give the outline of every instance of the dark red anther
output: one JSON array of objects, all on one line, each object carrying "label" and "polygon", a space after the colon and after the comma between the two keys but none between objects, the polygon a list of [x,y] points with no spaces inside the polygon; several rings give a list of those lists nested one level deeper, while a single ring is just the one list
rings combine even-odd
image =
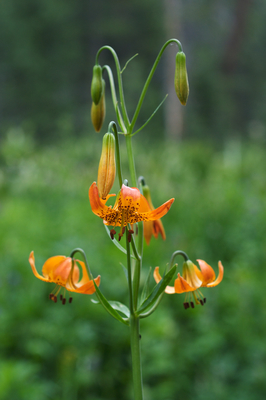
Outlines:
[{"label": "dark red anther", "polygon": [[127,237],[127,239],[130,244],[132,236],[130,232],[130,230]]},{"label": "dark red anther", "polygon": [[69,303],[72,303],[73,298],[71,297],[69,297]]},{"label": "dark red anther", "polygon": [[206,298],[203,299],[204,303],[206,303]]},{"label": "dark red anther", "polygon": [[53,296],[53,299],[52,299],[56,304],[57,302],[57,296]]},{"label": "dark red anther", "polygon": [[134,234],[134,230],[132,229],[131,228],[128,232],[128,233],[133,234]]},{"label": "dark red anther", "polygon": [[192,308],[196,307],[194,306],[194,302],[191,301],[190,304]]},{"label": "dark red anther", "polygon": [[120,241],[123,235],[122,233],[119,233],[118,241]]},{"label": "dark red anther", "polygon": [[189,308],[189,303],[188,302],[184,302],[183,304],[185,309]]},{"label": "dark red anther", "polygon": [[51,293],[49,295],[49,299],[52,300],[53,300],[54,295]]},{"label": "dark red anther", "polygon": [[62,304],[65,305],[66,301],[66,299],[64,297],[62,300]]},{"label": "dark red anther", "polygon": [[199,300],[201,305],[203,306],[204,304],[203,300],[201,299]]},{"label": "dark red anther", "polygon": [[114,238],[114,234],[115,236],[116,232],[114,229],[111,229],[110,234],[111,239],[113,240]]}]

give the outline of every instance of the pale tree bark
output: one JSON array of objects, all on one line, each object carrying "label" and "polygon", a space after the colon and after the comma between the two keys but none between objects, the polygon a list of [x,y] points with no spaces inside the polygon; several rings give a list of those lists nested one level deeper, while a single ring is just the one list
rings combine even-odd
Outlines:
[{"label": "pale tree bark", "polygon": [[[165,71],[164,69],[166,92],[169,94],[164,107],[165,113],[165,130],[167,139],[176,141],[181,139],[183,128],[183,109],[177,97],[174,86],[175,62],[175,58],[178,48],[175,44],[168,47],[165,53]],[[165,31],[167,40],[173,38],[179,39],[182,7],[182,0],[164,0],[164,19]]]}]

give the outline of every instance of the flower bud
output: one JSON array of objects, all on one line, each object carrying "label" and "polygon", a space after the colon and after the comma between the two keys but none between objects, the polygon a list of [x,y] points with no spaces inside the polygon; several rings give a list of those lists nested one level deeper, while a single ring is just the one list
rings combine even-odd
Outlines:
[{"label": "flower bud", "polygon": [[91,117],[92,123],[96,132],[100,131],[105,118],[106,107],[105,102],[105,82],[102,78],[102,94],[99,102],[97,105],[93,102],[92,101],[91,113]]},{"label": "flower bud", "polygon": [[93,74],[91,86],[91,96],[93,101],[96,105],[99,103],[102,93],[102,69],[100,65],[95,65],[93,68]]},{"label": "flower bud", "polygon": [[186,105],[189,93],[189,88],[187,72],[186,67],[186,57],[184,53],[182,52],[178,52],[176,56],[176,60],[175,79],[175,87],[176,93],[182,105]]},{"label": "flower bud", "polygon": [[100,198],[105,199],[109,193],[113,185],[115,178],[116,173],[115,152],[115,138],[112,133],[108,132],[103,136],[102,152],[99,165],[98,172],[98,177],[97,184]]}]

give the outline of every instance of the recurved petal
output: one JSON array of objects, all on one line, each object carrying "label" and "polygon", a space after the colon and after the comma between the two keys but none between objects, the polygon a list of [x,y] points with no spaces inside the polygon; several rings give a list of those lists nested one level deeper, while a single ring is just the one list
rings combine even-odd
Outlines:
[{"label": "recurved petal", "polygon": [[144,221],[144,237],[147,244],[148,245],[149,245],[151,237],[152,237],[153,231],[153,221]]},{"label": "recurved petal", "polygon": [[202,279],[202,286],[205,286],[215,280],[215,273],[211,266],[208,264],[203,260],[197,260],[197,261],[199,264],[201,272],[202,278],[199,279]]},{"label": "recurved petal", "polygon": [[178,273],[178,277],[175,281],[174,285],[175,293],[180,293],[193,291],[197,289],[197,287],[193,287],[189,285],[189,284],[181,275],[180,277],[180,273]]},{"label": "recurved petal", "polygon": [[47,282],[48,280],[48,279],[40,275],[37,271],[35,265],[35,259],[33,250],[30,254],[29,258],[29,262],[31,266],[33,272],[36,277],[43,281]]},{"label": "recurved petal", "polygon": [[213,287],[217,285],[222,281],[224,272],[224,269],[222,264],[220,260],[218,263],[219,273],[217,279],[213,282],[206,285],[208,287]]},{"label": "recurved petal", "polygon": [[[80,286],[79,287],[80,283],[78,284],[76,289],[72,288],[68,288],[66,285],[66,289],[71,291],[73,292],[85,294],[93,294],[96,290],[94,285],[93,280],[89,280],[88,282]],[[94,280],[96,285],[99,286],[100,284],[100,275],[95,279]]]},{"label": "recurved petal", "polygon": [[160,219],[158,220],[153,221],[153,234],[156,239],[157,239],[159,234],[161,234],[161,235],[164,241],[166,238],[165,231],[162,223]]},{"label": "recurved petal", "polygon": [[149,221],[150,220],[155,220],[159,219],[165,215],[169,210],[171,206],[174,201],[174,198],[172,198],[159,207],[149,212],[145,213],[145,214]]},{"label": "recurved petal", "polygon": [[[162,278],[159,272],[159,267],[156,267],[154,271],[154,274],[153,275],[156,282],[157,283],[159,283]],[[165,291],[165,293],[170,294],[174,294],[175,292],[175,288],[171,286],[166,286]]]},{"label": "recurved petal", "polygon": [[106,206],[104,202],[100,199],[98,190],[96,182],[93,182],[89,189],[89,198],[91,206],[93,213],[97,215],[98,216],[102,217],[102,214],[107,211],[108,213],[109,207]]}]

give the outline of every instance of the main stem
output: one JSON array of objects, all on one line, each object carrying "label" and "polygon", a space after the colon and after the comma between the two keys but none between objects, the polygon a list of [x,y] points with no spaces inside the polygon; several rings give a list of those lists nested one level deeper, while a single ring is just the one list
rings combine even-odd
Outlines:
[{"label": "main stem", "polygon": [[143,400],[142,377],[141,357],[140,344],[139,318],[132,314],[130,318],[130,327],[131,343],[132,365],[133,380],[134,390],[134,400]]},{"label": "main stem", "polygon": [[[132,366],[134,393],[134,400],[143,400],[142,368],[141,363],[141,358],[139,317],[134,314],[138,306],[138,299],[141,267],[143,252],[143,226],[141,221],[139,228],[138,237],[138,253],[140,258],[136,260],[133,275],[132,273],[128,274],[129,285],[131,286],[131,292],[132,298],[130,302],[130,334],[131,344]],[[132,147],[131,137],[129,133],[126,137],[127,151],[130,173],[132,182],[132,186],[136,187],[137,185],[136,174]],[[130,243],[127,242],[127,251],[128,271],[131,271]]]}]

